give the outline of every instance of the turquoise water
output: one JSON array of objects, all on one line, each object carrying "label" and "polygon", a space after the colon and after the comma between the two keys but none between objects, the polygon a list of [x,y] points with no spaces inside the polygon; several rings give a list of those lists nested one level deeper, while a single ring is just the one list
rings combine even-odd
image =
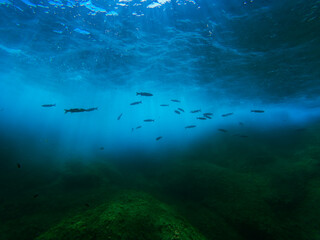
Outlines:
[{"label": "turquoise water", "polygon": [[[212,239],[320,239],[319,225],[320,175],[319,125],[320,113],[320,47],[320,1],[241,1],[177,0],[139,1],[129,0],[97,1],[22,1],[0,0],[0,197],[0,239]],[[78,112],[65,112],[71,109],[83,109]],[[141,91],[153,96],[140,96]],[[96,218],[108,220],[94,222]]]}]

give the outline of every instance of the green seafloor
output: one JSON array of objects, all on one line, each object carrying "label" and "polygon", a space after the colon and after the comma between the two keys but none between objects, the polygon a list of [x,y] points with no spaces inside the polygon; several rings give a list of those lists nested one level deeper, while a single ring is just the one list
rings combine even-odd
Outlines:
[{"label": "green seafloor", "polygon": [[[248,138],[233,138],[222,133],[219,139],[207,138],[187,151],[169,153],[159,159],[136,154],[127,159],[97,155],[91,159],[72,158],[61,161],[59,167],[56,159],[50,159],[50,152],[34,153],[31,147],[23,152],[19,151],[12,145],[1,145],[2,156],[7,160],[5,166],[2,162],[1,184],[0,239],[34,239],[38,240],[69,239],[151,239],[156,240],[201,239],[223,240],[227,239],[292,240],[316,240],[320,238],[320,125],[316,123],[306,128],[279,133],[271,132],[262,136],[252,136]],[[43,161],[22,161],[34,157]]]}]

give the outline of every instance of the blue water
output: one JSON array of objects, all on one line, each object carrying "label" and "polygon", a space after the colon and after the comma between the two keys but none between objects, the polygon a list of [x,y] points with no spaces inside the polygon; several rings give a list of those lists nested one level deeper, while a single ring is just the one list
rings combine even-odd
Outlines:
[{"label": "blue water", "polygon": [[[12,135],[27,132],[40,140],[45,139],[60,149],[71,149],[82,152],[90,152],[103,147],[106,152],[148,151],[165,151],[172,148],[184,148],[205,136],[221,128],[234,128],[234,133],[246,131],[237,124],[243,122],[258,129],[266,128],[304,126],[319,114],[318,98],[319,82],[319,51],[317,47],[319,39],[315,30],[319,23],[317,16],[319,2],[313,0],[307,4],[300,1],[286,5],[270,1],[232,1],[227,3],[204,1],[112,1],[107,3],[96,1],[51,1],[47,2],[25,1],[2,1],[1,6],[1,37],[0,42],[1,64],[1,127]],[[97,112],[65,114],[63,109],[99,107]],[[205,121],[197,120],[200,115],[189,113],[195,109],[214,113],[213,119]],[[135,96],[140,91],[154,93],[153,97]],[[250,109],[265,109],[265,114],[251,114]],[[56,104],[55,108],[45,109],[40,106],[49,103]],[[220,115],[229,112],[234,112],[233,116],[224,119]],[[173,111],[182,107],[186,112],[178,115]],[[130,102],[141,101],[142,105],[130,106]],[[154,123],[142,122],[147,118],[155,119]],[[184,129],[189,125],[197,125],[195,129]],[[170,99],[179,99],[182,103],[173,103]],[[154,141],[157,136],[162,136],[161,141]],[[160,107],[159,104],[169,104],[169,107]],[[123,117],[117,122],[117,117],[122,113]]]},{"label": "blue water", "polygon": [[[18,163],[27,164],[50,162],[54,167],[71,161],[91,162],[95,160],[124,159],[130,162],[144,157],[161,162],[174,154],[188,155],[193,149],[209,145],[208,152],[228,147],[230,143],[249,146],[261,143],[275,145],[290,154],[298,143],[317,136],[320,116],[320,17],[320,1],[232,0],[228,1],[196,0],[115,0],[111,1],[55,0],[46,1],[36,0],[0,0],[0,139],[3,158],[1,164],[6,170],[9,165]],[[65,113],[65,109],[98,108],[93,112]],[[212,119],[200,120],[206,112],[213,113]],[[154,96],[137,96],[137,92],[151,92]],[[52,107],[41,107],[45,104],[56,104]],[[264,110],[261,114],[250,110]],[[301,136],[306,132],[314,136]],[[143,103],[135,105],[130,104],[139,101]],[[155,122],[144,122],[150,118]],[[226,113],[234,113],[223,118]],[[185,128],[191,125],[197,126],[193,128]],[[198,113],[190,112],[199,109]]]}]

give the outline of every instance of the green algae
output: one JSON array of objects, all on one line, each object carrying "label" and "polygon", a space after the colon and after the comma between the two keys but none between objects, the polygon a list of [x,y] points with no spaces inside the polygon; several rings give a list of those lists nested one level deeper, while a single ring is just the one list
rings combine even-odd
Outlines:
[{"label": "green algae", "polygon": [[177,240],[181,239],[186,240],[190,239],[197,240],[205,240],[206,238],[202,235],[183,218],[176,213],[171,207],[157,200],[153,197],[145,193],[140,192],[128,191],[121,194],[109,202],[61,221],[59,224],[53,227],[37,238],[37,240],[70,239],[123,239],[134,239],[173,240]]}]

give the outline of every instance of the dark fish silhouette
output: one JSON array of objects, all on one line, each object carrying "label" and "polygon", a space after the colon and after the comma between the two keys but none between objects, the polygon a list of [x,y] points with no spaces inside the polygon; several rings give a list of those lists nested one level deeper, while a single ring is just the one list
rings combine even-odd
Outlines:
[{"label": "dark fish silhouette", "polygon": [[144,120],[144,122],[154,122],[156,120],[152,119],[148,119]]},{"label": "dark fish silhouette", "polygon": [[186,129],[195,128],[197,126],[195,125],[189,125],[184,128]]},{"label": "dark fish silhouette", "polygon": [[71,109],[64,109],[65,113],[71,112],[69,113],[87,112],[90,112],[96,110],[98,110],[98,108],[91,108],[87,109],[79,108],[75,108]]},{"label": "dark fish silhouette", "polygon": [[104,150],[104,147],[100,147],[100,150]]},{"label": "dark fish silhouette", "polygon": [[223,129],[219,129],[217,130],[225,133],[228,132],[227,130]]},{"label": "dark fish silhouette", "polygon": [[197,109],[199,110],[193,110],[189,112],[191,113],[196,113],[201,112],[201,109]]},{"label": "dark fish silhouette", "polygon": [[117,120],[120,120],[122,116],[122,112],[118,117]]},{"label": "dark fish silhouette", "polygon": [[137,101],[139,102],[134,102],[129,105],[134,105],[141,104],[143,102],[141,101]]},{"label": "dark fish silhouette", "polygon": [[162,137],[163,136],[160,136],[156,138],[156,141],[160,140]]},{"label": "dark fish silhouette", "polygon": [[181,113],[177,110],[173,111],[178,114],[179,114]]},{"label": "dark fish silhouette", "polygon": [[241,122],[239,122],[239,125],[241,126],[245,125]]},{"label": "dark fish silhouette", "polygon": [[138,95],[143,96],[153,96],[153,94],[145,92],[139,92],[141,93],[137,92],[136,93],[137,97]]},{"label": "dark fish silhouette", "polygon": [[208,115],[204,115],[204,117],[208,119],[212,119],[212,117]]},{"label": "dark fish silhouette", "polygon": [[262,110],[251,110],[251,112],[258,113],[264,113],[266,111]]},{"label": "dark fish silhouette", "polygon": [[228,113],[220,115],[223,117],[227,117],[228,116],[233,115],[233,113]]},{"label": "dark fish silhouette", "polygon": [[143,126],[137,126],[136,129],[138,129],[142,127]]},{"label": "dark fish silhouette", "polygon": [[46,104],[42,105],[42,107],[55,107],[57,105],[55,104]]},{"label": "dark fish silhouette", "polygon": [[197,117],[198,120],[207,120],[207,118],[203,117]]},{"label": "dark fish silhouette", "polygon": [[180,100],[173,99],[170,101],[180,103]]},{"label": "dark fish silhouette", "polygon": [[245,135],[240,135],[239,137],[243,138],[247,138],[249,136]]},{"label": "dark fish silhouette", "polygon": [[20,163],[17,163],[17,167],[20,168],[21,168],[21,167]]},{"label": "dark fish silhouette", "polygon": [[36,198],[40,195],[38,194],[36,194],[32,197],[35,198]]},{"label": "dark fish silhouette", "polygon": [[170,105],[167,104],[162,104],[159,106],[166,107]]},{"label": "dark fish silhouette", "polygon": [[180,112],[185,112],[182,108],[178,108],[178,110],[182,111]]},{"label": "dark fish silhouette", "polygon": [[212,116],[214,114],[212,113],[203,113],[204,116]]}]

